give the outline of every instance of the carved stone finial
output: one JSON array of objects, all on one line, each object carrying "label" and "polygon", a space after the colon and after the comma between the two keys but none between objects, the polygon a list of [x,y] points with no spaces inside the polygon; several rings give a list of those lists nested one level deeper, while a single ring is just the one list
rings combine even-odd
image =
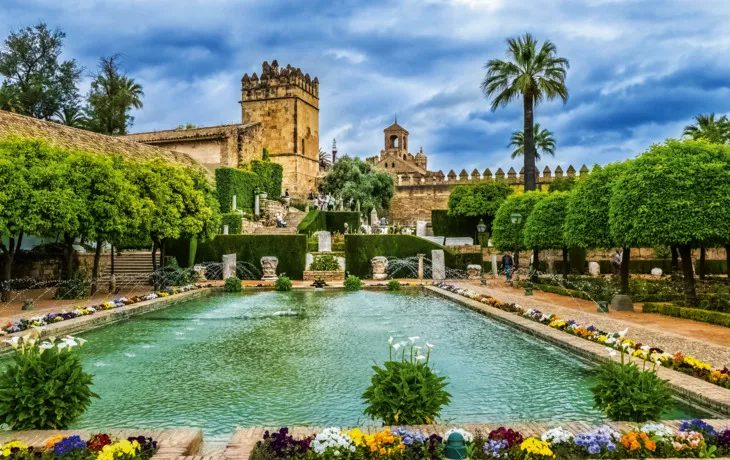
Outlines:
[{"label": "carved stone finial", "polygon": [[450,179],[448,180],[453,180],[457,178],[456,174],[452,168],[447,175],[447,177]]},{"label": "carved stone finial", "polygon": [[551,171],[549,167],[548,166],[544,166],[546,167],[543,170],[543,176],[546,177],[550,177],[551,175]]},{"label": "carved stone finial", "polygon": [[319,82],[318,77],[315,77],[313,81],[313,82],[315,85],[319,85]]},{"label": "carved stone finial", "polygon": [[274,69],[278,69],[279,65],[277,60],[273,60],[271,66]]},{"label": "carved stone finial", "polygon": [[585,164],[583,164],[579,172],[580,177],[583,177],[588,175],[589,174],[589,170]]},{"label": "carved stone finial", "polygon": [[251,77],[251,81],[255,84],[258,83],[259,79],[256,73],[254,72]]},{"label": "carved stone finial", "polygon": [[476,168],[472,171],[471,175],[471,179],[474,180],[479,180],[480,178],[480,174],[479,172]]},{"label": "carved stone finial", "polygon": [[567,170],[567,173],[568,177],[574,177],[576,172],[575,168],[571,165],[570,165]]},{"label": "carved stone finial", "polygon": [[247,73],[245,73],[241,80],[242,83],[247,83],[251,80],[250,79]]}]

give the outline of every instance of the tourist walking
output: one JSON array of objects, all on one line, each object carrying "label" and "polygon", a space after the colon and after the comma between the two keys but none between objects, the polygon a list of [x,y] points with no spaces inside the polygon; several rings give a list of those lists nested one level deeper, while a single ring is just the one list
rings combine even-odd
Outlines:
[{"label": "tourist walking", "polygon": [[506,252],[502,258],[502,267],[505,273],[506,279],[506,283],[510,283],[512,279],[513,258],[509,252]]}]

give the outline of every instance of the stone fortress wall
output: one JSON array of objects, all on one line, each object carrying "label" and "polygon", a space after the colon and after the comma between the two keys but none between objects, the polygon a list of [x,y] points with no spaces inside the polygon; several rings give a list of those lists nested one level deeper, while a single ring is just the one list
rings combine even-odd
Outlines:
[{"label": "stone fortress wall", "polygon": [[[448,199],[452,189],[458,185],[471,185],[493,181],[502,182],[516,186],[524,185],[524,168],[518,173],[511,167],[506,174],[500,167],[494,175],[488,168],[481,173],[476,168],[470,174],[464,169],[457,175],[452,168],[445,176],[442,171],[423,174],[418,172],[396,173],[396,189],[394,197],[391,202],[390,217],[391,222],[403,225],[415,225],[416,221],[431,221],[431,210],[444,210],[448,208]],[[546,188],[555,178],[586,177],[589,173],[589,168],[584,164],[578,171],[571,164],[565,171],[558,165],[553,172],[547,165],[543,170],[542,175],[538,174],[537,179],[538,189]]]}]

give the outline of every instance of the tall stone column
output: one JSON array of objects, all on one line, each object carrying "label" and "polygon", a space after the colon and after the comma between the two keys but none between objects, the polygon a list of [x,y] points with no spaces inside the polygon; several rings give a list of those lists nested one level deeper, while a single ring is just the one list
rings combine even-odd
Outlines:
[{"label": "tall stone column", "polygon": [[419,280],[423,280],[424,276],[424,258],[425,254],[418,254],[418,278]]}]

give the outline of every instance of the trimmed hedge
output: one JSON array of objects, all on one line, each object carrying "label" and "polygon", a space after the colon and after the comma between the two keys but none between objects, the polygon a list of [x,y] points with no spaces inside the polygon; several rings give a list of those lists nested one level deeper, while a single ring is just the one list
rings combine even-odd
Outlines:
[{"label": "trimmed hedge", "polygon": [[180,238],[175,240],[167,240],[165,243],[165,251],[167,256],[171,256],[175,258],[179,266],[183,268],[188,268],[193,266],[195,262],[195,256],[197,248],[197,239]]},{"label": "trimmed hedge", "polygon": [[307,240],[305,235],[217,235],[211,242],[199,243],[195,259],[196,263],[209,262],[220,262],[224,254],[236,253],[238,262],[248,262],[261,269],[260,259],[265,256],[274,256],[278,258],[277,274],[285,273],[289,278],[299,280],[303,279],[303,272],[305,268],[307,247]]},{"label": "trimmed hedge", "polygon": [[482,216],[449,216],[447,210],[431,210],[431,222],[433,234],[437,236],[454,237],[468,237],[475,238],[477,233],[477,226],[480,220],[483,219],[488,228],[491,224],[492,217],[486,215]]},{"label": "trimmed hedge", "polygon": [[230,212],[222,215],[222,225],[228,225],[229,234],[240,234],[242,229],[242,218],[240,214],[236,212]]},{"label": "trimmed hedge", "polygon": [[643,313],[657,313],[663,315],[687,319],[728,327],[730,327],[730,314],[721,312],[699,309],[682,307],[671,304],[652,303],[648,302],[643,304]]},{"label": "trimmed hedge", "polygon": [[254,196],[255,191],[266,191],[269,199],[278,199],[281,195],[283,168],[279,164],[267,161],[253,160],[248,166],[251,170],[225,167],[215,169],[216,187],[222,213],[230,213],[232,209],[232,198],[235,194],[237,198],[237,208],[254,208],[255,201]]},{"label": "trimmed hedge", "polygon": [[344,224],[347,223],[351,232],[359,229],[360,217],[358,212],[354,211],[328,211],[310,210],[309,212],[297,227],[299,233],[308,235],[320,231],[325,230],[334,233],[344,233]]},{"label": "trimmed hedge", "polygon": [[345,249],[346,271],[362,278],[367,277],[372,271],[371,258],[378,256],[405,258],[415,256],[420,253],[426,254],[426,258],[431,258],[431,251],[435,249],[444,249],[446,267],[465,270],[468,264],[481,264],[481,254],[457,254],[431,241],[412,235],[345,235]]}]

